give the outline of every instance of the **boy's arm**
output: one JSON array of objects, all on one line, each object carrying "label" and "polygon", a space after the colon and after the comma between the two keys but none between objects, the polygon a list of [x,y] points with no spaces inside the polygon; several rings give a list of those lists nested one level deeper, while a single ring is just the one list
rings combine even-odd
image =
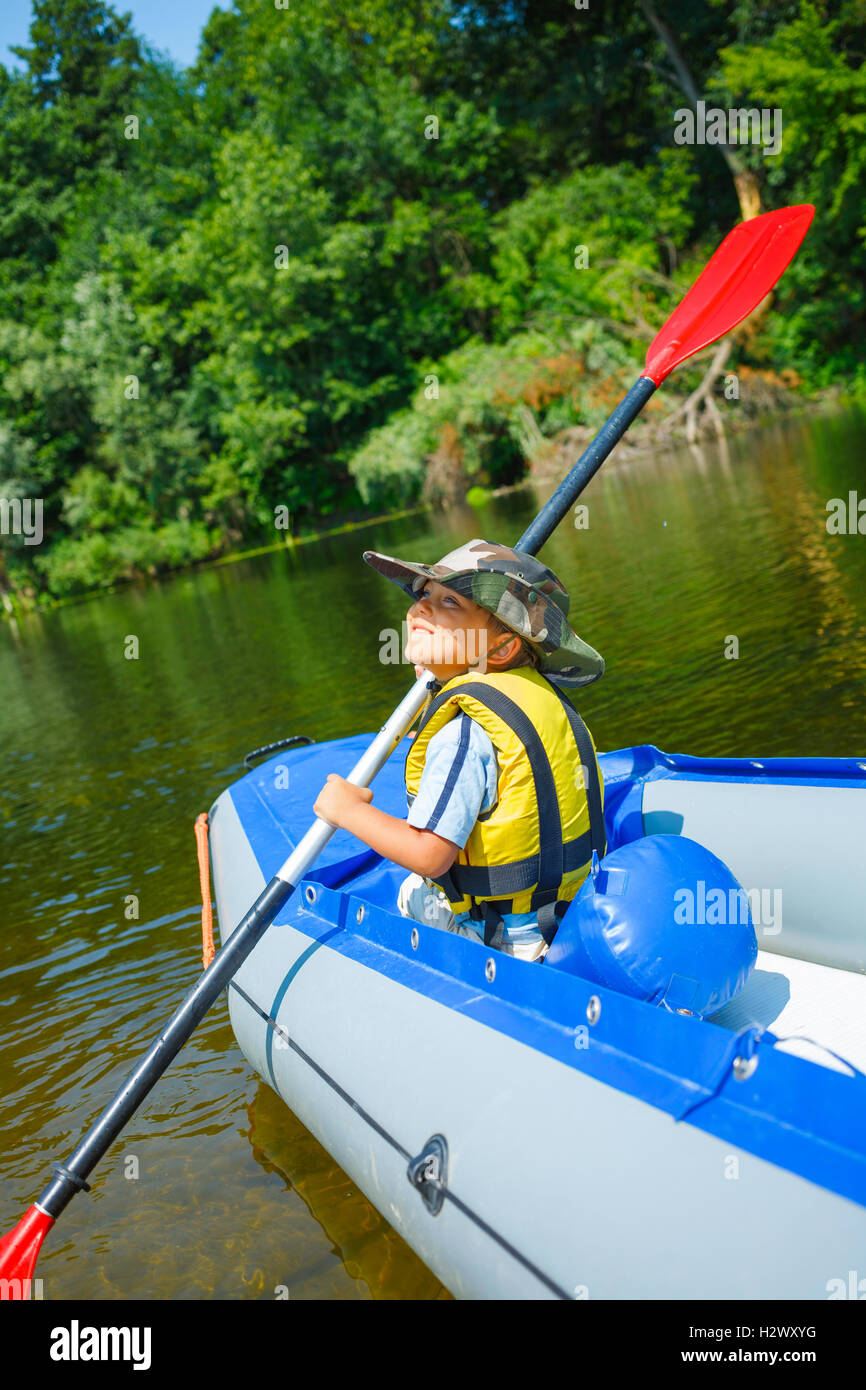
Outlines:
[{"label": "boy's arm", "polygon": [[403,820],[392,816],[371,805],[373,793],[370,788],[357,787],[336,774],[330,774],[314,805],[314,812],[329,823],[350,832],[384,857],[425,878],[435,878],[449,870],[457,855],[457,845],[430,831],[416,829]]}]

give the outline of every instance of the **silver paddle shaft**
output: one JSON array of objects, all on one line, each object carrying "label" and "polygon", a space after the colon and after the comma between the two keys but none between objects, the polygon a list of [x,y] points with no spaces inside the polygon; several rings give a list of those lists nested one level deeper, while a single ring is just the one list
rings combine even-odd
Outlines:
[{"label": "silver paddle shaft", "polygon": [[[356,786],[365,787],[373,780],[398,744],[404,737],[428,698],[431,675],[424,672],[410,689],[348,775],[347,781]],[[277,878],[295,887],[335,833],[335,828],[317,816],[312,825],[278,871]]]}]

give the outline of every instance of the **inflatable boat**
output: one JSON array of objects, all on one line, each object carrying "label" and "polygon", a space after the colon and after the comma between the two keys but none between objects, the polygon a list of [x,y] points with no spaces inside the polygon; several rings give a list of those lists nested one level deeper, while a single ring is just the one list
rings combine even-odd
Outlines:
[{"label": "inflatable boat", "polygon": [[[456,1297],[485,1299],[726,1298],[840,1298],[866,1295],[866,762],[853,759],[702,759],[644,745],[601,754],[607,853],[584,884],[591,911],[568,950],[567,916],[545,960],[531,963],[399,916],[395,899],[404,871],[339,831],[228,986],[231,1025],[244,1056]],[[362,736],[281,751],[225,790],[210,811],[210,851],[222,943],[308,827],[313,799],[330,770],[346,775],[370,740]],[[722,938],[754,943],[721,983],[703,980],[704,936],[731,907]],[[731,877],[730,894],[694,877],[674,895],[661,869],[689,846]],[[405,815],[404,745],[396,750],[374,783],[375,804],[396,815]],[[652,939],[672,941],[672,921],[690,963],[674,967]]]}]

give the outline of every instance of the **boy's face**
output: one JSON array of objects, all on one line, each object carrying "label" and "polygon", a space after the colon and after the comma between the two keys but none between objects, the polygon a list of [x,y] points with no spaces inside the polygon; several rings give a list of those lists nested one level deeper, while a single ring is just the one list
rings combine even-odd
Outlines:
[{"label": "boy's face", "polygon": [[407,660],[429,671],[442,683],[471,669],[481,671],[500,669],[516,654],[520,644],[518,637],[507,639],[503,634],[490,631],[490,613],[469,599],[434,581],[428,581],[407,615],[408,637],[405,653]]}]

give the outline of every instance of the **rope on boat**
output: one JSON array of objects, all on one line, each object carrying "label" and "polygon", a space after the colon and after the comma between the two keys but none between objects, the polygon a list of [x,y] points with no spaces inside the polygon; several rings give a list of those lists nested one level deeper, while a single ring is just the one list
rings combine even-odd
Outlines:
[{"label": "rope on boat", "polygon": [[213,920],[210,884],[208,831],[208,813],[202,812],[197,816],[194,828],[196,840],[202,902],[202,962],[205,971],[214,959],[215,951],[213,936]]},{"label": "rope on boat", "polygon": [[783,1037],[775,1036],[775,1044],[796,1041],[805,1042],[827,1053],[849,1069],[856,1076],[866,1079],[866,1073],[849,1060],[825,1045],[804,1035],[787,1035]]}]

